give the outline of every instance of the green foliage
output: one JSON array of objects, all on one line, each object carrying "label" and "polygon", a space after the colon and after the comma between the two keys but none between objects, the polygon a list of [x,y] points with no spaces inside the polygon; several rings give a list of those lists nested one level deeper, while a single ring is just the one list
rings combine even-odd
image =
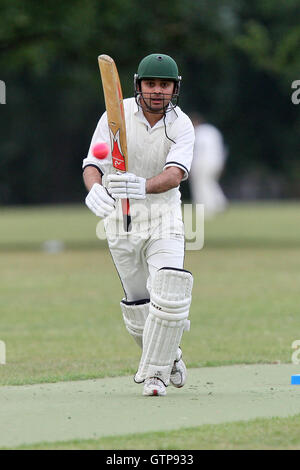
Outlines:
[{"label": "green foliage", "polygon": [[251,172],[258,178],[280,179],[276,196],[299,196],[295,175],[299,174],[298,143],[299,114],[297,107],[291,103],[291,81],[298,79],[300,28],[297,19],[299,0],[278,1],[210,0],[163,0],[158,3],[134,0],[68,0],[64,1],[2,0],[0,6],[0,78],[7,84],[7,103],[0,111],[1,138],[0,147],[0,203],[28,203],[82,200],[84,193],[81,177],[81,162],[87,151],[91,137],[104,105],[97,60],[99,53],[106,53],[114,57],[118,65],[125,98],[133,94],[133,76],[142,57],[153,52],[167,53],[176,59],[183,79],[181,105],[186,112],[198,110],[223,131],[229,154],[227,169],[222,181],[231,196],[240,195],[239,185],[241,177]]}]

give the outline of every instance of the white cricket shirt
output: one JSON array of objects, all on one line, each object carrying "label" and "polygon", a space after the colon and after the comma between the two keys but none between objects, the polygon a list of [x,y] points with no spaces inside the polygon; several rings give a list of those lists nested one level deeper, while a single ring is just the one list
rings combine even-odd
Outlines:
[{"label": "white cricket shirt", "polygon": [[[128,155],[128,172],[147,179],[160,174],[166,167],[175,166],[181,168],[185,173],[183,180],[187,179],[192,164],[195,135],[192,123],[188,116],[178,107],[166,113],[165,119],[167,138],[163,118],[151,128],[141,109],[136,103],[135,98],[129,98],[124,100]],[[133,223],[147,220],[151,210],[151,219],[165,212],[172,211],[181,219],[181,198],[179,187],[159,194],[147,194],[145,200],[130,200],[130,205]],[[116,169],[112,165],[112,158],[111,153],[103,160],[99,160],[92,155],[92,149],[97,142],[104,141],[111,144],[106,111],[100,119],[93,135],[87,157],[83,161],[83,168],[93,164],[103,174],[102,182],[105,187],[107,174],[115,173]],[[111,220],[122,216],[118,207],[107,219]]]}]

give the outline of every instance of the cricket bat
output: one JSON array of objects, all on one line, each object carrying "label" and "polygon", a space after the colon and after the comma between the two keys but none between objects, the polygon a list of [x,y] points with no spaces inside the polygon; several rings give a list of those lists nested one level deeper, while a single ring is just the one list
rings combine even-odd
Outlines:
[{"label": "cricket bat", "polygon": [[[128,157],[125,120],[122,89],[117,68],[113,59],[107,55],[103,54],[98,57],[99,66],[102,82],[106,108],[110,135],[113,167],[122,172],[128,171]],[[131,221],[129,199],[121,199],[122,206],[124,230],[128,233],[131,229]]]}]

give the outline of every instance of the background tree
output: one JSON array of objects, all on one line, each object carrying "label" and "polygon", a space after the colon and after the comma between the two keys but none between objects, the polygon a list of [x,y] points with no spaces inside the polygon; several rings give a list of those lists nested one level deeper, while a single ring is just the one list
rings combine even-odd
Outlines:
[{"label": "background tree", "polygon": [[[206,115],[207,119],[222,130],[229,153],[228,162],[222,181],[228,197],[299,197],[299,108],[291,103],[291,83],[299,77],[299,55],[300,27],[297,21],[299,0],[274,1],[218,0],[163,0],[158,3],[133,0],[67,0],[63,1],[2,0],[0,6],[0,78],[7,83],[7,104],[0,108],[1,139],[0,144],[0,204],[82,201],[85,193],[81,178],[81,162],[87,151],[92,133],[105,106],[96,57],[101,53],[107,53],[116,59],[126,97],[133,95],[133,76],[142,57],[155,51],[170,54],[178,63],[183,80],[180,104],[186,112],[197,110]],[[183,194],[188,195],[187,184]]]}]

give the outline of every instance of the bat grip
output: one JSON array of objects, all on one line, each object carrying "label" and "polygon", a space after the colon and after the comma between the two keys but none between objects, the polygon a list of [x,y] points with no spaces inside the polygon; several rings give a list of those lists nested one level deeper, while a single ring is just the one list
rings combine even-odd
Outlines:
[{"label": "bat grip", "polygon": [[122,207],[123,219],[123,223],[124,231],[129,232],[130,232],[132,227],[131,224],[130,207],[129,203],[129,199],[122,199]]}]

